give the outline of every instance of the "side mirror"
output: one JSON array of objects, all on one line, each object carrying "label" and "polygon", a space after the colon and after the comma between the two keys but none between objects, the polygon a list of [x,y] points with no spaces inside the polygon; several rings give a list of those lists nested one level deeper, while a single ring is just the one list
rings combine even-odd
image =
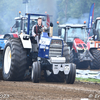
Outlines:
[{"label": "side mirror", "polygon": [[61,36],[61,29],[58,29],[58,36]]},{"label": "side mirror", "polygon": [[16,21],[16,27],[19,27],[19,23],[20,22]]},{"label": "side mirror", "polygon": [[42,21],[46,21],[46,18],[44,17],[43,16]]},{"label": "side mirror", "polygon": [[96,35],[97,35],[97,33],[96,29],[93,29],[93,34]]}]

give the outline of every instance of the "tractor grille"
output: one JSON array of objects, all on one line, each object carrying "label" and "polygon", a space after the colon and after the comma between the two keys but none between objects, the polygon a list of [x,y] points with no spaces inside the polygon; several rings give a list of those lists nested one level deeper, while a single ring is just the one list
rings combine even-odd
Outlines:
[{"label": "tractor grille", "polygon": [[85,51],[83,50],[78,50],[78,53],[83,53]]},{"label": "tractor grille", "polygon": [[49,57],[57,57],[57,56],[61,57],[62,55],[62,41],[60,40],[52,40],[50,46],[49,53]]}]

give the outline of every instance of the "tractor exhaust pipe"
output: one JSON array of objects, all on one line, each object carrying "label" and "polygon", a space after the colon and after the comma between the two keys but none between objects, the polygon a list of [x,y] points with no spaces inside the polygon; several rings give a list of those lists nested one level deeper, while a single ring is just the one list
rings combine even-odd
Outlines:
[{"label": "tractor exhaust pipe", "polygon": [[53,36],[53,23],[50,23],[50,30],[49,34],[50,32],[49,37],[51,37]]}]

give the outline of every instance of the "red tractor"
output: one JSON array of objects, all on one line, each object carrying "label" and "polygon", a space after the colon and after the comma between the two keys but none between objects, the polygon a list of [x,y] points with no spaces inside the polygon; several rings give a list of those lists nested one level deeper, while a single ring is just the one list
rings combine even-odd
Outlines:
[{"label": "red tractor", "polygon": [[93,59],[93,57],[89,51],[89,49],[87,45],[88,33],[87,35],[86,25],[84,24],[65,24],[63,25],[58,25],[59,29],[58,30],[58,35],[62,38],[63,38],[64,41],[67,42],[67,43],[70,48],[69,47],[70,53],[70,60],[71,64],[72,62],[76,64],[76,68],[83,69],[84,67],[84,69],[88,68],[88,67],[90,63]]}]

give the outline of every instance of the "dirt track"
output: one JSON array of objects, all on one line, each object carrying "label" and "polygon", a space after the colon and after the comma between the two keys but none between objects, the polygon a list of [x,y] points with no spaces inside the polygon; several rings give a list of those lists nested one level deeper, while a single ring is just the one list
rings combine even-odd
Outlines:
[{"label": "dirt track", "polygon": [[[81,100],[81,98],[89,98],[89,100],[100,100],[100,84],[86,83],[79,82],[75,82],[74,84],[56,83],[50,83],[44,82],[36,83],[32,83],[31,81],[15,82],[12,81],[12,82],[0,80],[0,100]],[[86,99],[85,99],[83,100],[88,100]]]},{"label": "dirt track", "polygon": [[[97,99],[100,100],[99,96],[100,94],[100,85],[98,84],[89,84],[77,82],[74,82],[76,83],[72,85],[63,83],[49,83],[45,82],[35,83],[30,82],[32,81],[16,82],[11,82],[7,81],[9,82],[3,81],[1,79],[0,84],[0,100],[81,100],[81,98],[93,98],[90,100],[98,100],[95,98],[99,98]],[[94,98],[96,99],[93,99]]]}]

